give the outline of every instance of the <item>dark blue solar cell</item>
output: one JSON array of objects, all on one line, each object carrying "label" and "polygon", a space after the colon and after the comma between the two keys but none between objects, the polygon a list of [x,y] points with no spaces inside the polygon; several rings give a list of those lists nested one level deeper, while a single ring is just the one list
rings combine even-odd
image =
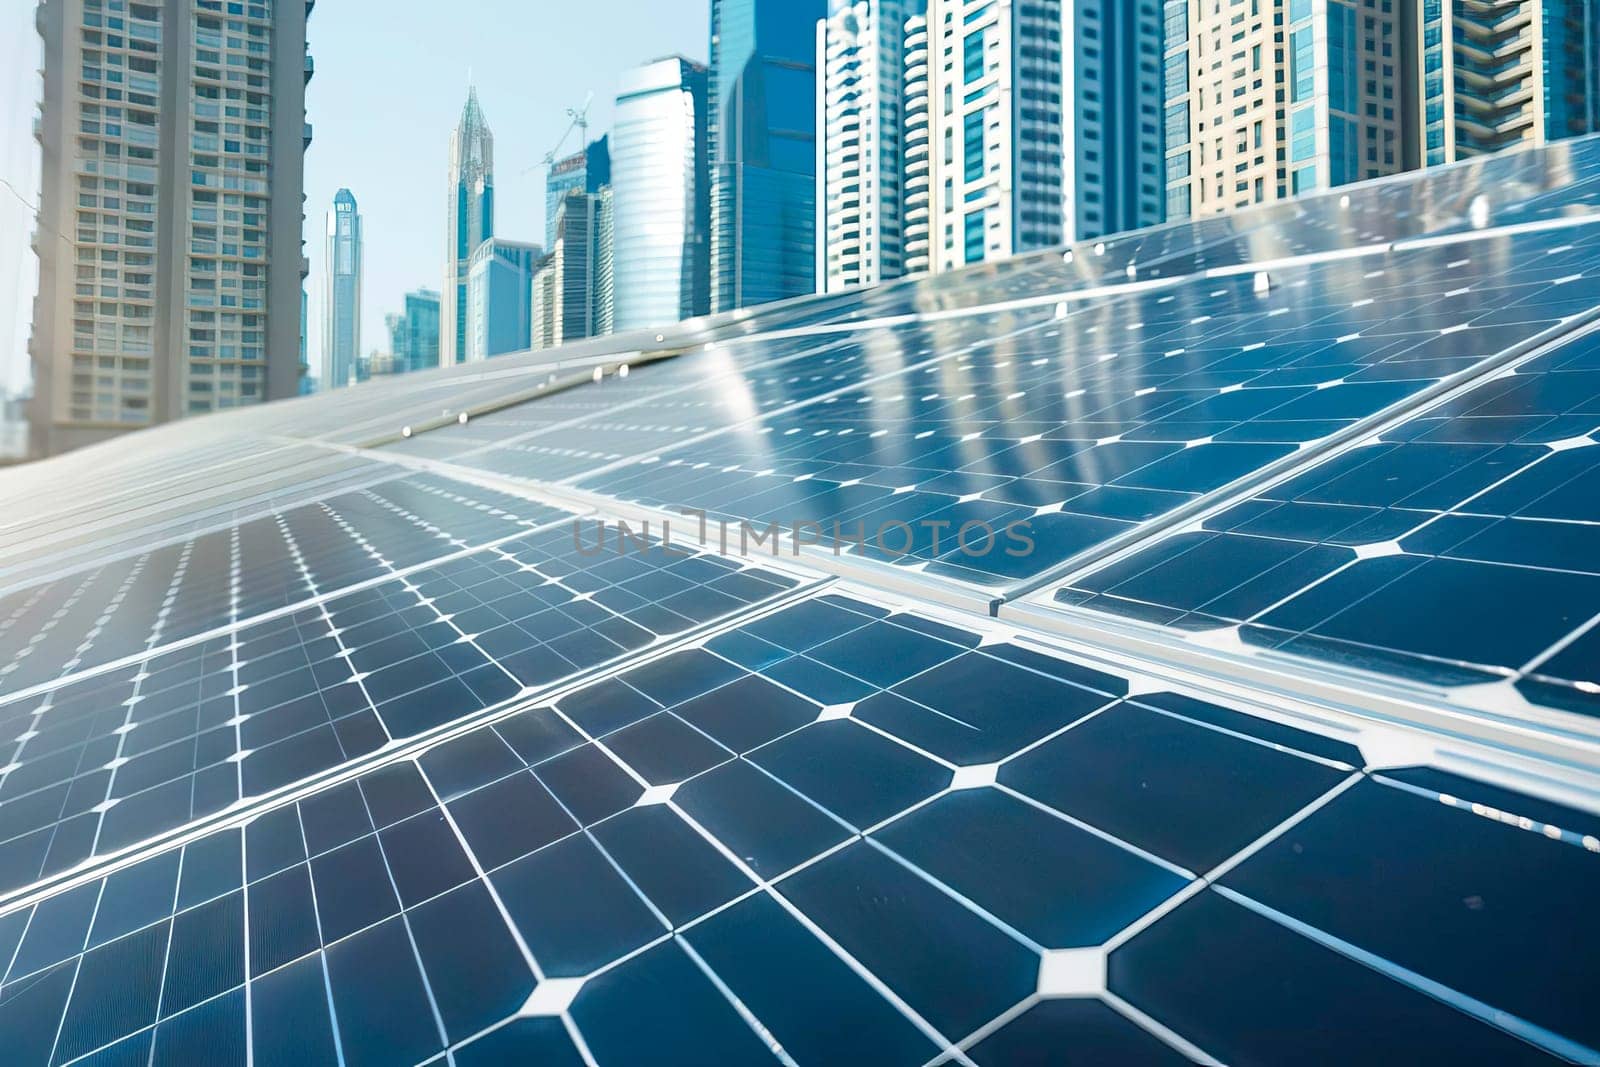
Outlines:
[{"label": "dark blue solar cell", "polygon": [[1000,781],[1046,804],[1198,874],[1211,869],[1339,783],[1346,774],[1271,748],[1127,704],[1098,715],[1000,768]]},{"label": "dark blue solar cell", "polygon": [[664,805],[637,807],[599,825],[593,831],[598,842],[652,904],[677,927],[699,917],[752,888],[752,882],[710,843]]},{"label": "dark blue solar cell", "polygon": [[253,981],[251,989],[252,1011],[265,1024],[254,1026],[252,1033],[254,1058],[257,1063],[290,1063],[327,1066],[338,1063],[321,955],[306,958]]},{"label": "dark blue solar cell", "polygon": [[701,650],[687,650],[628,672],[621,679],[663,706],[670,706],[707,692],[739,677],[740,670],[728,662]]},{"label": "dark blue solar cell", "polygon": [[1097,999],[1053,999],[1042,1001],[977,1044],[970,1051],[971,1058],[982,1067],[1092,1067],[1103,1064],[1179,1065],[1190,1061],[1127,1018]]},{"label": "dark blue solar cell", "polygon": [[243,885],[243,840],[239,830],[225,830],[184,846],[177,906],[186,908],[226,893]]},{"label": "dark blue solar cell", "polygon": [[920,1064],[929,1061],[938,1050],[931,1040],[768,895],[761,893],[724,911],[686,933],[687,940],[746,1007],[750,1009],[796,1062],[807,1064],[858,1062],[877,1064]]},{"label": "dark blue solar cell", "polygon": [[1365,762],[1360,750],[1353,744],[1228,709],[1216,704],[1173,693],[1140,694],[1132,700],[1137,704],[1162,710],[1226,730],[1258,738],[1273,744],[1354,767],[1364,766]]},{"label": "dark blue solar cell", "polygon": [[452,1041],[459,1041],[518,1011],[534,988],[534,975],[515,944],[487,888],[477,881],[452,891],[413,910],[408,917],[417,949],[447,1033]]},{"label": "dark blue solar cell", "polygon": [[434,799],[416,764],[406,761],[383,767],[362,776],[358,781],[375,826],[382,828],[433,807]]},{"label": "dark blue solar cell", "polygon": [[1600,836],[1600,816],[1432,767],[1385,769],[1377,779],[1386,783],[1395,783],[1439,797],[1448,797],[1460,804],[1480,804],[1500,812],[1528,818],[1584,836]]},{"label": "dark blue solar cell", "polygon": [[582,1067],[585,1061],[573,1044],[561,1018],[547,1017],[519,1018],[468,1043],[453,1053],[457,1067],[501,1067],[506,1064],[537,1064],[541,1067]]},{"label": "dark blue solar cell", "polygon": [[173,916],[161,1000],[162,1017],[170,1016],[243,983],[245,977],[244,940],[244,894],[237,892]]},{"label": "dark blue solar cell", "polygon": [[1440,1062],[1482,1064],[1549,1062],[1537,1050],[1496,1029],[1320,945],[1209,890],[1198,895],[1111,954],[1108,965],[1109,988],[1224,1062],[1348,1064],[1354,1035],[1369,1049],[1367,1054],[1398,1063]]},{"label": "dark blue solar cell", "polygon": [[253,978],[315,950],[320,943],[316,920],[315,905],[307,867],[300,865],[248,886],[247,901],[249,916],[249,964]]},{"label": "dark blue solar cell", "polygon": [[400,909],[382,851],[375,836],[368,836],[313,859],[310,866],[317,904],[322,941],[329,943],[398,913]]},{"label": "dark blue solar cell", "polygon": [[477,730],[462,737],[431,749],[418,759],[419,764],[441,799],[447,802],[455,797],[522,769],[524,764],[493,730]]},{"label": "dark blue solar cell", "polygon": [[64,963],[25,982],[14,983],[0,988],[0,1031],[6,1035],[8,1055],[15,1057],[18,1063],[48,1064],[62,1024],[64,1011],[72,993],[77,967],[76,963]]},{"label": "dark blue solar cell", "polygon": [[451,814],[480,864],[486,869],[492,869],[576,831],[578,826],[543,785],[532,774],[520,773],[456,799],[449,804]]},{"label": "dark blue solar cell", "polygon": [[1444,985],[1590,1046],[1600,1046],[1600,1026],[1583,991],[1600,982],[1600,961],[1580,937],[1550,939],[1550,929],[1582,930],[1600,887],[1600,868],[1586,850],[1391,787],[1364,781],[1294,827],[1223,879],[1227,886]]},{"label": "dark blue solar cell", "polygon": [[556,977],[585,975],[662,935],[667,931],[591,841],[580,835],[555,843],[492,874],[491,879],[517,927],[545,974]]},{"label": "dark blue solar cell", "polygon": [[820,707],[758,676],[748,676],[674,707],[673,713],[735,752],[746,752],[814,721],[820,711]]},{"label": "dark blue solar cell", "polygon": [[74,1062],[75,1067],[149,1067],[152,1046],[155,1034],[155,1030],[146,1030]]},{"label": "dark blue solar cell", "polygon": [[214,1064],[218,1067],[243,1066],[249,1062],[246,1034],[246,1004],[244,990],[238,989],[161,1023],[155,1031],[151,1067],[184,1067],[198,1063]]},{"label": "dark blue solar cell", "polygon": [[952,793],[875,832],[874,837],[940,881],[1048,949],[1099,945],[1184,886],[1186,880],[1093,834],[990,788]]},{"label": "dark blue solar cell", "polygon": [[926,758],[855,723],[843,720],[818,723],[753,752],[749,759],[860,830],[864,829],[940,791],[951,782],[951,772]]},{"label": "dark blue solar cell", "polygon": [[418,1063],[444,1047],[403,918],[394,918],[327,949],[326,958],[331,994],[345,1063],[351,1067],[386,1067],[392,1063]]},{"label": "dark blue solar cell", "polygon": [[696,1063],[757,1064],[775,1061],[763,1042],[677,944],[667,941],[588,982],[570,1010],[596,1060],[603,1065],[650,1063],[691,1065]]},{"label": "dark blue solar cell", "polygon": [[166,953],[169,924],[164,922],[85,953],[79,965],[65,1017],[55,1014],[60,1024],[55,1059],[64,1062],[108,1044],[155,1022],[161,983],[161,969]]},{"label": "dark blue solar cell", "polygon": [[881,687],[890,686],[961,653],[961,647],[926,636],[886,621],[873,623],[861,629],[812,649],[808,656],[830,666]]},{"label": "dark blue solar cell", "polygon": [[570,751],[538,765],[534,773],[569,813],[583,825],[589,825],[631,806],[643,792],[643,787],[599,748],[592,744]]},{"label": "dark blue solar cell", "polygon": [[733,757],[734,753],[671,713],[662,712],[607,736],[604,740],[606,746],[653,786],[678,783]]},{"label": "dark blue solar cell", "polygon": [[896,686],[891,692],[868,699],[856,708],[853,715],[925,750],[962,766],[999,760],[1110,702],[1105,694],[1078,688],[978,653],[968,653]]},{"label": "dark blue solar cell", "polygon": [[805,656],[796,656],[764,670],[766,676],[822,705],[853,703],[876,692],[876,687],[862,680],[833,669]]},{"label": "dark blue solar cell", "polygon": [[93,882],[45,899],[35,906],[25,934],[11,964],[8,976],[12,981],[80,954],[84,949],[100,894],[100,883]]},{"label": "dark blue solar cell", "polygon": [[299,802],[302,828],[310,855],[317,855],[371,833],[373,828],[359,786],[352,781],[320,791]]},{"label": "dark blue solar cell", "polygon": [[741,631],[791,651],[803,651],[866,625],[874,617],[862,613],[851,603],[828,602],[824,600],[809,600],[746,625]]},{"label": "dark blue solar cell", "polygon": [[535,764],[583,743],[583,738],[570,726],[548,708],[535,708],[494,723],[494,730],[518,755],[527,764]]},{"label": "dark blue solar cell", "polygon": [[304,838],[297,809],[293,805],[272,810],[245,826],[246,869],[248,877],[252,882],[306,860]]},{"label": "dark blue solar cell", "polygon": [[379,832],[378,836],[402,903],[408,908],[473,878],[474,872],[452,829],[441,812],[430,810]]},{"label": "dark blue solar cell", "polygon": [[777,889],[944,1034],[967,1034],[1036,990],[1039,957],[912,872],[866,843],[856,843],[778,883]]},{"label": "dark blue solar cell", "polygon": [[608,678],[560,700],[556,706],[581,729],[595,736],[603,735],[644,718],[658,711],[660,706],[637,689],[615,678]]},{"label": "dark blue solar cell", "polygon": [[770,878],[850,837],[849,831],[831,817],[759,769],[741,760],[726,764],[688,782],[673,795],[676,803],[759,874]]}]

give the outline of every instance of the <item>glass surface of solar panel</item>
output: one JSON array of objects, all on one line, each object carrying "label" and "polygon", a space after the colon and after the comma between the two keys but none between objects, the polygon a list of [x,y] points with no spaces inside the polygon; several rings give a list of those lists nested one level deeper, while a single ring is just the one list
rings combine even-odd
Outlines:
[{"label": "glass surface of solar panel", "polygon": [[[0,1055],[15,1065],[588,1063],[1015,1064],[1066,1050],[1091,1062],[1600,1062],[1592,901],[1600,897],[1600,784],[1588,720],[1597,709],[1600,339],[1585,326],[1600,307],[1600,138],[1586,138],[943,274],[452,368],[159,428],[0,475]],[[847,565],[823,548],[798,560],[620,537],[615,524],[687,508],[761,528],[811,522],[866,536]],[[1028,522],[1032,553],[964,552],[962,525]],[[870,541],[899,522],[913,532],[905,554]]]},{"label": "glass surface of solar panel", "polygon": [[1052,595],[1058,603],[1150,621],[1200,637],[1232,631],[1246,647],[1274,650],[1456,690],[1468,704],[1485,701],[1513,713],[1520,701],[1593,715],[1600,712],[1600,525],[1600,335],[1592,331],[1518,365],[1284,482],[1205,519],[1201,529],[1178,534],[1071,582]]},{"label": "glass surface of solar panel", "polygon": [[[796,580],[774,569],[655,544],[625,553],[593,554],[565,523],[291,610],[64,684],[0,707],[0,894],[133,846],[245,801],[261,797],[641,649],[780,593]],[[381,560],[370,542],[361,550]]]},{"label": "glass surface of solar panel", "polygon": [[[867,553],[983,588],[1003,590],[1173,513],[1210,493],[1276,465],[1600,303],[1600,279],[1583,273],[1600,239],[1599,228],[1581,228],[1306,266],[1286,273],[1271,294],[1257,294],[1249,278],[1205,279],[1113,299],[989,345],[937,348],[943,354],[921,366],[576,480],[580,489],[661,509],[697,509],[726,520],[793,527],[805,521],[867,532]],[[1026,522],[1033,550],[955,540],[967,522],[996,530]],[[873,543],[893,523],[893,536]]]},{"label": "glass surface of solar panel", "polygon": [[[1357,1034],[1409,1058],[1437,1050],[1513,1063],[1591,1054],[1596,1040],[1583,993],[1594,956],[1584,921],[1514,970],[1544,916],[1576,917],[1597,889],[1595,818],[1468,780],[1372,772],[1350,742],[1125,678],[974,621],[971,625],[844,591],[821,593],[333,785],[0,916],[0,1025],[20,1066],[207,1048],[207,1062],[425,1063],[447,1051],[459,1063],[637,1061],[715,1049],[717,1062],[924,1063],[962,1048],[978,1063],[1001,1064],[1064,1040],[1142,1062],[1275,1060],[1310,1033]],[[1432,881],[1411,863],[1418,840],[1450,874]],[[1492,800],[1512,817],[1485,817],[1477,798]],[[1260,1026],[1263,1003],[1285,1026]],[[1541,870],[1537,887],[1515,872]]]}]

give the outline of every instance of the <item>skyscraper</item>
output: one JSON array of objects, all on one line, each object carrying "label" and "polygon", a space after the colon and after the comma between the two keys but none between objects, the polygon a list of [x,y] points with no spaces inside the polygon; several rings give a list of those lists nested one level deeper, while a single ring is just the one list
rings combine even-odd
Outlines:
[{"label": "skyscraper", "polygon": [[818,87],[822,132],[818,139],[817,202],[819,208],[817,262],[818,290],[830,291],[897,278],[905,272],[904,229],[907,153],[907,19],[914,9],[927,6],[914,0],[832,0],[830,16],[818,24]]},{"label": "skyscraper", "polygon": [[931,269],[931,172],[930,132],[931,112],[929,34],[925,13],[909,17],[904,28],[906,34],[904,80],[905,162],[904,166],[903,243],[904,274],[911,275],[926,273]]},{"label": "skyscraper", "polygon": [[596,232],[595,243],[595,267],[593,284],[595,304],[594,334],[598,336],[614,333],[615,305],[615,251],[614,240],[615,218],[615,199],[613,186],[605,185],[596,194],[597,201],[595,219]]},{"label": "skyscraper", "polygon": [[712,245],[711,249],[712,309],[719,312],[813,292],[815,275],[816,22],[826,14],[825,0],[711,0],[711,34],[709,71]]},{"label": "skyscraper", "polygon": [[1417,42],[1421,87],[1418,98],[1422,164],[1432,166],[1517,145],[1534,145],[1600,130],[1600,0],[1569,0],[1563,3],[1505,0],[1497,3],[1423,0],[1414,7],[1418,24],[1411,38]]},{"label": "skyscraper", "polygon": [[339,189],[326,221],[325,292],[323,304],[323,356],[326,369],[324,388],[341,388],[354,380],[361,343],[362,266],[363,245],[362,222],[355,199],[349,189]]},{"label": "skyscraper", "polygon": [[614,120],[612,167],[614,214],[612,221],[612,326],[617,332],[659,326],[709,312],[709,198],[706,144],[706,68],[683,57],[670,57],[630,70],[621,77]]},{"label": "skyscraper", "polygon": [[595,194],[611,181],[611,155],[609,135],[603,135],[575,153],[555,162],[550,168],[546,181],[546,248],[553,248],[556,237],[556,216],[568,193],[574,190]]},{"label": "skyscraper", "polygon": [[1061,38],[1067,62],[1067,80],[1062,92],[1064,145],[1065,241],[1070,243],[1158,224],[1165,220],[1162,49],[1162,0],[1064,0]]},{"label": "skyscraper", "polygon": [[933,189],[933,270],[939,271],[1059,244],[1065,240],[1065,120],[1062,50],[1062,0],[931,0],[928,19],[931,34],[934,161]]},{"label": "skyscraper", "polygon": [[532,279],[543,258],[542,250],[537,245],[492,238],[483,243],[473,254],[469,270],[468,299],[468,317],[469,321],[467,361],[481,361],[494,356],[529,349],[531,342],[532,318]]},{"label": "skyscraper", "polygon": [[596,271],[598,264],[597,231],[600,197],[574,188],[563,199],[557,213],[556,241],[533,279],[533,300],[535,309],[532,348],[547,348],[593,336],[596,332]]},{"label": "skyscraper", "polygon": [[1406,91],[1401,4],[1376,5],[1332,0],[1268,0],[1245,6],[1167,0],[1165,11],[1166,178],[1169,217],[1215,213],[1397,172],[1406,166]]},{"label": "skyscraper", "polygon": [[440,329],[440,293],[423,288],[406,294],[404,319],[405,331],[404,343],[395,350],[396,357],[403,357],[408,371],[420,370],[439,365]]},{"label": "skyscraper", "polygon": [[305,270],[302,236],[303,158],[310,134],[303,105],[313,66],[306,50],[306,4],[223,3],[212,0],[43,0],[35,18],[44,46],[43,101],[39,125],[43,165],[36,248],[41,263],[31,348],[34,382],[32,425],[35,452],[46,455],[102,440],[124,431],[196,413],[296,395],[299,390],[299,295]]},{"label": "skyscraper", "polygon": [[451,136],[448,181],[447,249],[441,311],[440,365],[449,365],[465,361],[467,350],[466,302],[469,265],[473,252],[494,234],[493,140],[474,88],[470,89],[458,126]]}]

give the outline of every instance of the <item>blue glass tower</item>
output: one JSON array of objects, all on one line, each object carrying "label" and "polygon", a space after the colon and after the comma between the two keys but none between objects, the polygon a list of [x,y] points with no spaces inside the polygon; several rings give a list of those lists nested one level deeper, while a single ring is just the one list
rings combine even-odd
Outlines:
[{"label": "blue glass tower", "polygon": [[557,213],[568,195],[573,189],[594,195],[611,182],[610,135],[603,135],[580,151],[558,161],[550,168],[546,184],[546,224],[545,247],[553,247],[557,236],[556,229]]},{"label": "blue glass tower", "polygon": [[712,0],[709,87],[711,102],[709,149],[712,161],[712,305],[718,312],[814,292],[815,284],[816,24],[827,15],[825,0]]},{"label": "blue glass tower", "polygon": [[449,365],[465,361],[467,344],[466,298],[470,258],[483,242],[493,236],[493,139],[474,89],[469,89],[469,96],[451,140],[448,189],[447,250],[441,308],[440,364]]}]

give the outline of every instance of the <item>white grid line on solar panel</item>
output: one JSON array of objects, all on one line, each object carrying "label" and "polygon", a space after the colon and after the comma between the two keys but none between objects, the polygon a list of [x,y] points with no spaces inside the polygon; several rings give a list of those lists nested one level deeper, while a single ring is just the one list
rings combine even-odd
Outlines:
[{"label": "white grid line on solar panel", "polygon": [[[0,795],[6,805],[0,867],[11,889],[141,841],[374,752],[395,738],[408,738],[539,689],[771,596],[794,580],[777,572],[709,557],[678,558],[653,550],[651,556],[584,559],[564,526],[351,594],[320,598],[314,608],[171,653],[7,709],[7,762],[0,770]],[[208,669],[205,657],[224,654],[224,662]],[[106,795],[90,795],[102,779]]]},{"label": "white grid line on solar panel", "polygon": [[[244,531],[247,574],[241,593],[243,617],[252,617],[405,567],[508,536],[556,519],[562,513],[527,500],[421,474],[238,523]],[[85,635],[80,627],[54,635],[55,627],[30,633],[27,619],[19,619],[11,641],[0,624],[0,655],[8,658],[0,673],[4,688],[14,695],[146,650],[150,617],[159,611],[169,616],[170,643],[213,630],[222,624],[222,601],[230,594],[214,582],[215,568],[201,565],[187,583],[167,591],[164,599],[156,593],[179,559],[192,552],[210,559],[223,548],[229,526],[98,568],[136,567],[139,582],[122,589],[93,627],[97,639],[85,640],[68,658],[64,644]],[[35,591],[25,588],[0,597],[0,609],[24,612]],[[55,580],[47,590],[74,589],[80,575]],[[48,597],[34,604],[35,618],[53,602]],[[377,556],[365,551],[365,541],[381,547]],[[412,509],[422,507],[433,514],[424,517]],[[305,579],[297,573],[304,560]]]},{"label": "white grid line on solar panel", "polygon": [[[565,1028],[605,1047],[622,1018],[584,1018],[583,992],[594,994],[627,968],[642,969],[671,945],[683,947],[700,973],[716,975],[711,985],[739,1009],[740,1019],[699,1010],[697,1024],[715,1029],[754,1024],[758,1033],[805,1051],[798,1062],[818,1062],[818,1047],[802,1030],[809,1023],[774,1002],[771,990],[752,983],[751,968],[808,982],[826,980],[835,992],[857,1002],[855,1017],[866,1030],[852,1030],[849,1041],[886,1041],[884,1031],[894,1029],[884,1010],[898,1014],[937,1044],[909,1062],[921,1062],[934,1050],[970,1049],[1041,999],[1067,992],[1051,982],[1079,982],[1069,995],[1100,996],[1138,1023],[1147,1019],[1160,1037],[1177,1039],[1188,1055],[1201,1051],[1159,1021],[1164,1012],[1126,971],[1105,989],[1105,956],[1154,928],[1204,892],[1205,886],[1304,822],[1342,802],[1365,779],[1348,767],[1294,747],[1297,742],[1318,748],[1312,735],[1255,737],[1194,715],[1231,715],[1222,708],[1180,703],[1164,707],[1160,698],[1117,699],[1115,692],[1078,691],[1091,699],[1063,718],[1069,721],[1000,762],[972,767],[949,761],[866,721],[869,696],[841,715],[778,683],[713,656],[690,669],[703,677],[686,680],[662,668],[692,654],[684,653],[633,673],[642,689],[629,684],[627,675],[594,688],[614,690],[609,701],[588,700],[582,692],[544,712],[530,712],[423,754],[420,778],[413,763],[399,764],[330,793],[305,799],[297,808],[266,814],[240,838],[230,834],[189,846],[246,857],[249,904],[239,897],[237,880],[209,886],[209,902],[181,912],[190,917],[225,900],[236,920],[277,903],[311,911],[316,927],[277,930],[295,943],[278,947],[270,968],[287,968],[310,958],[347,960],[398,934],[392,919],[401,916],[411,937],[400,972],[365,969],[360,979],[385,986],[381,1001],[392,1006],[407,985],[420,989],[436,1025],[396,1037],[395,1060],[417,1062],[446,1046],[457,1051],[511,1024],[524,1001],[537,1012],[559,1012]],[[1204,882],[1180,868],[1149,861],[1149,852],[1030,794],[1042,779],[1013,784],[993,781],[1007,763],[1098,728],[1118,714],[1216,745],[1247,745],[1254,758],[1301,769],[1322,768],[1297,797],[1279,797],[1276,809],[1284,817],[1264,823],[1261,836],[1240,838]],[[1056,928],[1053,941],[1038,925],[1052,926],[1049,910],[1038,911],[1039,900],[1007,895],[1003,872],[948,865],[949,834],[1017,833],[1025,822],[1031,847],[1014,858],[1028,870],[1066,859],[1058,849],[1070,838],[1075,848],[1105,849],[1159,881],[1091,922],[1090,943],[1105,946],[1088,954],[1089,974],[1070,965],[1083,957],[1075,938]],[[897,800],[884,798],[884,816],[840,814],[841,800],[851,792],[841,780],[818,779],[806,764],[773,756],[810,730],[813,736],[824,729],[861,731],[885,742],[904,759],[945,768],[943,788],[934,781]],[[815,598],[809,604],[847,613],[852,606],[868,613],[833,628],[842,631],[828,646],[852,635],[882,640],[882,625],[939,645],[938,637],[953,639],[930,666],[926,659],[897,670],[896,694],[903,689],[946,692],[948,682],[939,682],[954,663],[988,662],[988,667],[1056,687],[1093,684],[1093,677],[1057,660],[1010,660],[975,633],[961,634],[902,613],[884,624],[885,611],[837,597]],[[1473,1025],[1466,1016],[1471,1013],[1557,1052],[1587,1051],[1567,1038],[1490,1008],[1486,1003],[1259,904],[1280,947],[1304,935],[1331,952],[1317,958],[1323,971],[1346,965],[1336,957],[1357,958],[1381,975],[1387,998],[1403,997],[1401,983],[1420,988],[1465,1013],[1443,1023],[1471,1041],[1489,1041],[1496,1031]],[[892,914],[875,912],[866,930],[828,894],[841,876],[861,892],[911,906],[938,920],[918,928],[961,937],[964,953],[942,965],[955,971],[939,978],[978,993],[979,1004],[957,1008],[915,973],[916,959],[900,962],[876,940],[875,929],[885,927],[890,942],[905,932]],[[766,795],[745,817],[769,818],[771,805],[786,796],[820,826],[833,827],[788,858],[748,855],[754,844],[730,825],[706,825],[739,809],[708,807],[694,790],[737,764]],[[735,720],[705,717],[708,702],[754,680],[810,712],[792,717],[792,729],[765,722],[766,733],[730,748],[723,743]],[[652,743],[639,736],[641,726],[665,721],[704,748],[695,766],[709,765],[684,782],[658,785],[660,755],[673,749],[662,736]],[[476,980],[457,988],[466,978],[435,939],[425,952],[414,935],[413,922],[437,930],[441,911],[455,919],[448,929],[466,942],[455,951],[473,959]],[[595,922],[619,924],[609,933],[610,951],[590,951],[562,935],[562,920],[583,924],[596,937]],[[784,967],[774,967],[759,954],[783,950],[760,936],[763,921],[769,934],[781,934],[791,922],[804,931],[784,935],[812,945],[810,953],[784,953]],[[80,968],[82,947],[109,955],[92,920],[68,926],[67,937],[79,938],[64,962]],[[1526,818],[1503,830],[1535,848],[1560,848]],[[350,967],[344,967],[329,993],[334,1004],[351,1007]],[[782,616],[807,609],[804,605],[767,617],[767,632],[807,632]],[[739,949],[757,956],[746,969],[729,953],[727,927],[748,939]],[[678,841],[668,854],[642,844],[641,830],[654,840],[669,827]],[[32,974],[58,974],[64,966],[34,952]],[[611,766],[616,793],[595,786],[597,767]],[[163,931],[165,910],[146,912],[147,930]],[[239,975],[249,983],[265,982],[280,970],[249,971]],[[109,888],[91,884],[74,891],[99,902]],[[672,994],[679,1007],[697,1004],[690,990],[675,988]],[[701,899],[692,901],[680,895],[690,874]],[[371,896],[372,875],[389,885],[381,899]],[[584,753],[596,753],[601,762],[574,772]],[[633,708],[618,709],[618,687],[632,695]],[[554,980],[542,1007],[534,983]],[[168,892],[181,898],[185,887],[167,875]],[[665,882],[652,868],[664,862],[675,868]],[[883,1000],[872,1013],[858,1006],[862,998]],[[970,1015],[978,1024],[949,1025],[952,1016]],[[325,1021],[314,1026],[318,1034],[329,1034],[339,1025]],[[1212,1040],[1237,1040],[1241,1034],[1212,1031]],[[1439,794],[1411,789],[1437,808]],[[1061,959],[1063,975],[1053,976],[1049,956]],[[284,1019],[261,1018],[258,1027],[287,1025]],[[462,913],[444,902],[465,905],[469,897],[478,905]],[[1248,896],[1230,889],[1228,899],[1255,904]],[[716,886],[711,867],[720,860],[724,874]],[[25,934],[18,930],[15,957],[22,957]],[[421,869],[423,855],[446,871]],[[361,1023],[349,1021],[348,1040],[361,1032]],[[868,693],[882,692],[881,684],[859,682]],[[584,880],[568,894],[561,887],[576,877]],[[509,807],[521,814],[514,823],[504,820]],[[922,715],[941,715],[934,706],[921,705]],[[914,1003],[945,1024],[943,1032]],[[155,1029],[154,1014],[138,1032]],[[299,841],[299,852],[285,848],[290,839]],[[1010,963],[1032,964],[1008,974]],[[741,796],[754,802],[753,783]],[[331,924],[328,911],[337,903],[338,916]],[[1081,883],[1082,865],[1079,892],[1102,893]],[[775,862],[776,868],[766,875],[758,868]],[[1293,946],[1302,954],[1315,951],[1308,945]],[[724,665],[707,674],[706,662]],[[329,1010],[319,997],[315,1013]],[[504,837],[515,826],[519,841]],[[516,956],[522,966],[502,966]],[[573,901],[592,895],[588,906]],[[14,962],[10,982],[20,978]]]},{"label": "white grid line on solar panel", "polygon": [[[1455,702],[1524,719],[1538,705],[1594,715],[1600,708],[1600,680],[1593,668],[1600,581],[1593,543],[1600,518],[1593,506],[1600,414],[1595,330],[1525,360],[1352,449],[1168,538],[1072,580],[1048,596],[1058,603],[1172,625],[1201,643],[1229,632],[1241,648],[1275,649],[1443,687]],[[1430,624],[1414,625],[1406,605],[1428,605]],[[1187,578],[1182,592],[1168,578],[1180,566]],[[1298,625],[1282,627],[1298,611]]]},{"label": "white grid line on solar panel", "polygon": [[[1563,304],[1482,312],[1483,299],[1530,300],[1548,296],[1579,248],[1555,257],[1519,242],[1489,242],[1477,255],[1429,250],[1392,257],[1381,270],[1348,263],[1319,268],[1261,298],[1237,281],[1206,282],[1158,297],[1149,294],[1078,314],[998,348],[996,360],[947,355],[922,372],[940,378],[924,386],[908,372],[903,390],[888,396],[883,385],[801,406],[763,420],[753,432],[727,433],[578,481],[578,488],[652,507],[695,508],[736,521],[909,522],[1030,521],[1043,548],[1020,560],[992,554],[972,563],[950,546],[929,571],[978,583],[996,584],[1045,572],[1093,546],[1339,432],[1535,334],[1595,298],[1580,281],[1561,288]],[[1505,284],[1504,271],[1519,264],[1538,265],[1548,280]],[[927,530],[901,565],[934,561]],[[1426,280],[1407,272],[1421,263],[1433,268]]]}]

